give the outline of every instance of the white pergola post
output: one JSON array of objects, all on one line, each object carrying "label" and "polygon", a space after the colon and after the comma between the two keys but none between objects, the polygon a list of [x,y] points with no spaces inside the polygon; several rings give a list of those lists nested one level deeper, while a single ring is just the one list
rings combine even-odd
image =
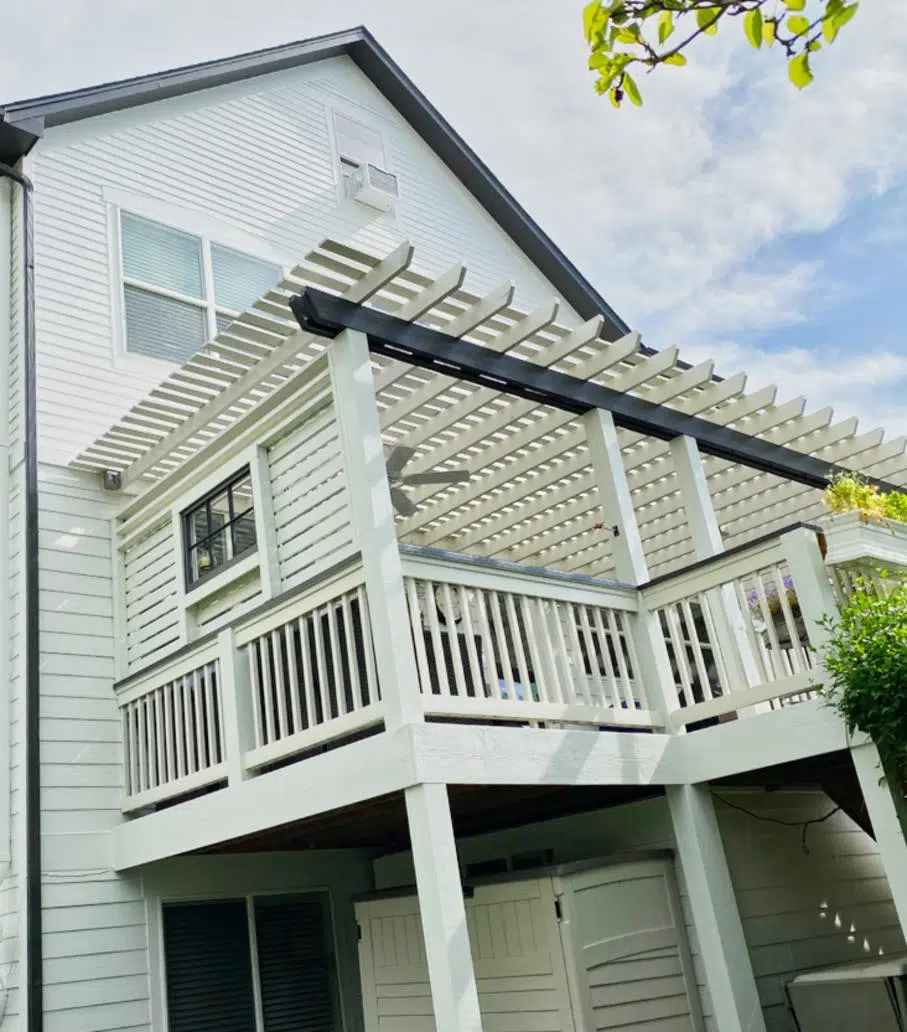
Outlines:
[{"label": "white pergola post", "polygon": [[[607,410],[592,409],[582,417],[604,521],[613,535],[612,544],[617,579],[632,585],[641,585],[650,578],[613,416]],[[667,714],[678,706],[667,648],[657,615],[646,610],[642,605],[632,619],[640,669],[638,673],[649,707],[654,710],[661,709],[667,724]]]},{"label": "white pergola post", "polygon": [[[682,436],[670,441],[670,451],[678,482],[683,507],[697,559],[705,559],[723,553],[725,549],[720,527],[709,490],[704,466],[698,444],[694,438]],[[732,586],[726,585],[706,593],[711,603],[712,617],[720,636],[725,640],[717,645],[723,649],[722,656],[731,677],[742,682],[737,686],[741,689],[757,684],[759,680],[758,668],[747,636],[743,613]]]},{"label": "white pergola post", "polygon": [[355,534],[361,550],[378,677],[384,709],[385,725],[388,730],[424,719],[404,584],[403,570],[395,529],[367,338],[358,331],[345,330],[330,344],[329,355],[333,394]]},{"label": "white pergola post", "polygon": [[872,742],[867,741],[863,744],[852,746],[851,753],[865,803],[904,937],[907,938],[907,841],[904,836],[907,825],[907,807],[903,799],[897,800],[894,794],[898,787],[892,789],[887,780],[883,780],[883,770],[878,750]]},{"label": "white pergola post", "polygon": [[476,982],[468,934],[465,909],[447,788],[441,784],[421,784],[404,790],[434,1013],[437,1032],[481,1032],[482,1026]]},{"label": "white pergola post", "polygon": [[692,918],[713,1009],[716,1027],[723,1032],[765,1032],[765,1024],[745,937],[710,791],[708,785],[679,785],[666,788],[679,860],[686,886]]}]

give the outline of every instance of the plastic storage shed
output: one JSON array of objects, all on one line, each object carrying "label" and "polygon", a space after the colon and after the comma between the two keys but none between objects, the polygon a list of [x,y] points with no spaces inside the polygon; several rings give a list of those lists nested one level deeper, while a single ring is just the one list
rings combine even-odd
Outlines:
[{"label": "plastic storage shed", "polygon": [[[584,863],[480,881],[467,891],[467,920],[485,1031],[603,1032],[610,1029],[637,1032],[655,1027],[661,1032],[702,1032],[702,1018],[670,856],[663,853],[638,859]],[[360,964],[366,1032],[390,1032],[405,1027],[408,1032],[434,1032],[435,1027],[417,899],[408,891],[362,896],[355,906],[360,929]]]}]

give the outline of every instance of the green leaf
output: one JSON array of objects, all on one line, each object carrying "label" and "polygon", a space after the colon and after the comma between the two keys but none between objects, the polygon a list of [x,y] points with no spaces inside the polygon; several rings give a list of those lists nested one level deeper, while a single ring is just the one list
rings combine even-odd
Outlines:
[{"label": "green leaf", "polygon": [[853,18],[857,11],[859,4],[853,3],[843,8],[834,17],[834,21],[837,29],[840,30]]},{"label": "green leaf", "polygon": [[598,27],[599,15],[602,5],[601,0],[593,0],[585,5],[583,12],[584,37],[590,44],[594,34]]},{"label": "green leaf", "polygon": [[755,8],[747,13],[744,19],[744,31],[748,40],[753,47],[759,49],[763,41],[763,22],[760,8]]},{"label": "green leaf", "polygon": [[786,8],[790,11],[801,11],[805,9],[806,4],[806,0],[784,0]]},{"label": "green leaf", "polygon": [[610,97],[611,103],[614,108],[619,108],[621,103],[621,96],[620,92],[617,88],[613,88],[610,92]]},{"label": "green leaf", "polygon": [[660,44],[664,43],[674,31],[673,16],[669,10],[664,10],[659,18],[658,27],[658,39]]},{"label": "green leaf", "polygon": [[787,28],[792,35],[799,36],[809,31],[810,24],[809,19],[804,16],[791,16],[787,21]]},{"label": "green leaf", "polygon": [[680,67],[685,66],[687,62],[685,56],[679,53],[673,53],[663,59],[664,64]]},{"label": "green leaf", "polygon": [[696,11],[697,26],[708,35],[715,35],[718,30],[717,20],[721,13],[721,8],[701,8]]},{"label": "green leaf", "polygon": [[822,44],[820,41],[813,39],[808,42],[807,47],[807,52],[816,52],[822,49]]},{"label": "green leaf", "polygon": [[632,44],[640,43],[641,35],[639,26],[637,23],[634,23],[624,28],[619,29],[616,35],[617,42]]},{"label": "green leaf", "polygon": [[834,42],[838,33],[838,27],[835,23],[834,16],[826,15],[822,21],[822,30],[824,38],[829,44]]},{"label": "green leaf", "polygon": [[636,107],[642,106],[642,99],[637,85],[629,73],[625,73],[623,79],[623,86],[627,96]]},{"label": "green leaf", "polygon": [[789,76],[791,81],[798,89],[802,89],[809,85],[813,80],[813,75],[809,66],[809,53],[803,52],[792,58],[789,63]]},{"label": "green leaf", "polygon": [[763,41],[769,48],[773,45],[776,39],[776,24],[774,20],[765,20],[763,23]]}]

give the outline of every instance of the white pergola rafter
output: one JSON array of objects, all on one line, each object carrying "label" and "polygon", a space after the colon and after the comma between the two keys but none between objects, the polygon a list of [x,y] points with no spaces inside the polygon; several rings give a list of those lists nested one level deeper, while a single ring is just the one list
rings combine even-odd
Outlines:
[{"label": "white pergola rafter", "polygon": [[[656,353],[641,350],[637,333],[612,342],[600,338],[604,319],[571,320],[555,298],[531,311],[520,310],[513,285],[507,282],[482,296],[463,288],[469,271],[460,263],[432,277],[416,270],[408,242],[383,257],[326,239],[280,283],[162,383],[71,463],[78,469],[116,472],[133,492],[149,491],[240,419],[254,419],[255,408],[329,347],[329,341],[301,330],[288,309],[288,298],[311,286],[466,339],[489,350],[552,368],[834,463],[863,470],[899,483],[907,480],[907,439],[886,440],[880,430],[859,434],[855,419],[835,423],[830,408],[807,414],[804,398],[778,402],[773,386],[747,392],[745,374],[716,379],[712,362],[686,366],[674,347]],[[605,529],[581,419],[573,414],[391,359],[372,357],[382,432],[389,443],[404,443],[417,450],[408,471],[466,466],[474,472],[467,484],[427,486],[410,492],[419,511],[398,523],[398,537],[411,542],[599,575],[612,571],[611,537]],[[692,559],[693,550],[668,443],[620,429],[618,438],[651,574],[662,573]],[[727,544],[733,545],[818,512],[819,491],[721,458],[703,457],[707,483]]]}]

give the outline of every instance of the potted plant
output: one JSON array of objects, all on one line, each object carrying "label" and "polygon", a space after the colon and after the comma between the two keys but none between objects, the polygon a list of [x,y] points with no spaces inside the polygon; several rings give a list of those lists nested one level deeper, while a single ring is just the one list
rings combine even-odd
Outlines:
[{"label": "potted plant", "polygon": [[799,601],[790,576],[785,576],[780,587],[773,583],[766,587],[763,594],[764,607],[756,589],[749,590],[747,600],[754,626],[759,633],[770,640],[768,627],[765,616],[766,609],[778,644],[783,650],[793,647],[793,638],[786,614],[784,600],[792,618],[799,643],[805,646],[809,643]]},{"label": "potted plant", "polygon": [[823,520],[827,561],[829,565],[870,566],[897,571],[907,568],[907,494],[895,491],[883,494],[876,485],[870,484],[858,473],[840,475],[831,480],[822,500],[830,513]]},{"label": "potted plant", "polygon": [[907,776],[907,582],[900,580],[891,582],[887,591],[879,593],[873,583],[858,581],[855,589],[840,607],[837,618],[825,617],[824,625],[830,633],[824,649],[824,664],[831,681],[818,689],[842,717],[850,734],[858,729],[872,738],[878,749],[887,774],[902,784]]}]

